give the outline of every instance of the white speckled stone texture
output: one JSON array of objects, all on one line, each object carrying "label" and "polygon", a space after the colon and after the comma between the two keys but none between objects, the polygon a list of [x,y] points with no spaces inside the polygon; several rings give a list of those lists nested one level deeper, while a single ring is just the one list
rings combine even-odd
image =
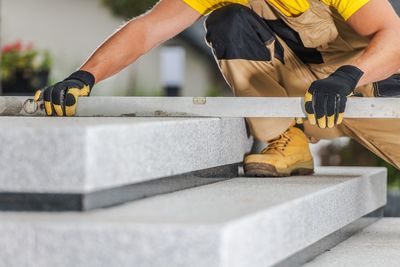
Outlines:
[{"label": "white speckled stone texture", "polygon": [[0,192],[61,193],[82,193],[136,183],[163,177],[174,175],[241,162],[245,153],[250,149],[251,141],[248,137],[243,119],[191,118],[40,118],[0,117]]},{"label": "white speckled stone texture", "polygon": [[137,266],[144,267],[250,267],[271,266],[277,263],[363,216],[385,205],[386,201],[386,170],[379,168],[319,168],[315,176],[296,177],[272,179],[254,178],[239,178],[151,198],[113,208],[83,213],[0,213],[0,266],[71,267],[108,267],[112,266],[125,267]]},{"label": "white speckled stone texture", "polygon": [[396,267],[400,266],[400,218],[383,218],[337,246],[321,255],[312,261],[302,266],[305,267],[377,267]]}]

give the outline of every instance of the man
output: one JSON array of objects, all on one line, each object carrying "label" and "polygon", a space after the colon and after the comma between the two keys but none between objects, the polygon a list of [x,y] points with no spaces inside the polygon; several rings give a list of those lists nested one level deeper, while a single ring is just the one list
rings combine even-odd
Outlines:
[{"label": "man", "polygon": [[247,118],[253,137],[270,144],[261,153],[246,156],[244,163],[246,174],[250,176],[287,176],[293,174],[309,174],[313,172],[313,161],[309,148],[309,141],[340,136],[350,136],[390,163],[400,168],[400,140],[397,136],[400,131],[400,121],[389,120],[343,119],[347,96],[386,97],[400,95],[400,75],[395,74],[400,70],[400,20],[387,0],[161,0],[151,11],[129,22],[102,44],[82,67],[65,80],[36,93],[35,100],[44,98],[47,115],[74,116],[78,96],[88,96],[95,84],[117,73],[154,47],[171,38],[193,24],[202,16],[209,15],[206,22],[207,34],[206,39],[212,49],[223,74],[236,96],[305,96],[305,108],[308,114],[308,121],[297,125],[295,119],[271,118]]}]

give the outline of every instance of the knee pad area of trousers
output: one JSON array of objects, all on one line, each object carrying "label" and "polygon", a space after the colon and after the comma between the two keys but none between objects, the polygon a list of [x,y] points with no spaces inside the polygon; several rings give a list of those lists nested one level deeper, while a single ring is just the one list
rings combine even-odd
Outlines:
[{"label": "knee pad area of trousers", "polygon": [[374,96],[377,97],[400,97],[400,74],[395,74],[390,77],[382,81],[377,82],[373,83],[374,91]]},{"label": "knee pad area of trousers", "polygon": [[210,14],[206,21],[206,27],[207,31],[206,40],[212,46],[214,53],[218,59],[239,59],[254,60],[271,61],[271,55],[265,44],[275,40],[274,34],[266,22],[248,7],[238,4],[230,4],[216,10]]}]

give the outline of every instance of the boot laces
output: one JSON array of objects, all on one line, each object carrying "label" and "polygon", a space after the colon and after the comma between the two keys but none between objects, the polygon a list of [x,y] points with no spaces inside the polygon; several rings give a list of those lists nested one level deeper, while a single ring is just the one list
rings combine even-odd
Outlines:
[{"label": "boot laces", "polygon": [[284,152],[287,146],[288,146],[290,141],[292,140],[288,133],[288,131],[286,131],[286,132],[280,135],[276,138],[270,141],[268,145],[262,152],[263,153],[267,153],[271,151],[276,151],[282,154],[283,150]]}]

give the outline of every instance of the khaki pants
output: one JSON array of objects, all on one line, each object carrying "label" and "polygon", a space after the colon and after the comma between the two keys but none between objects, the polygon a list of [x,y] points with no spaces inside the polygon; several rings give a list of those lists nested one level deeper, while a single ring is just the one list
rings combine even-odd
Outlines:
[{"label": "khaki pants", "polygon": [[[350,64],[352,60],[360,55],[368,44],[365,40],[358,41],[351,29],[346,28],[338,33],[348,37],[347,41],[342,37],[319,50],[305,47],[298,34],[290,28],[285,29],[285,23],[281,20],[266,20],[247,7],[234,4],[219,9],[213,12],[206,21],[207,35],[207,41],[212,48],[223,75],[236,96],[245,97],[303,97],[312,82],[325,77],[342,65]],[[321,129],[316,126],[311,126],[307,121],[304,123],[306,135],[312,140],[329,139],[344,136],[353,138],[373,152],[400,169],[400,120],[376,119],[345,119],[343,124],[333,129]],[[294,122],[294,118],[247,118],[249,127],[253,136],[262,141],[267,142],[287,130]],[[374,97],[374,88],[372,84],[356,89],[356,93],[365,97]],[[342,22],[343,27],[347,26]]]}]

